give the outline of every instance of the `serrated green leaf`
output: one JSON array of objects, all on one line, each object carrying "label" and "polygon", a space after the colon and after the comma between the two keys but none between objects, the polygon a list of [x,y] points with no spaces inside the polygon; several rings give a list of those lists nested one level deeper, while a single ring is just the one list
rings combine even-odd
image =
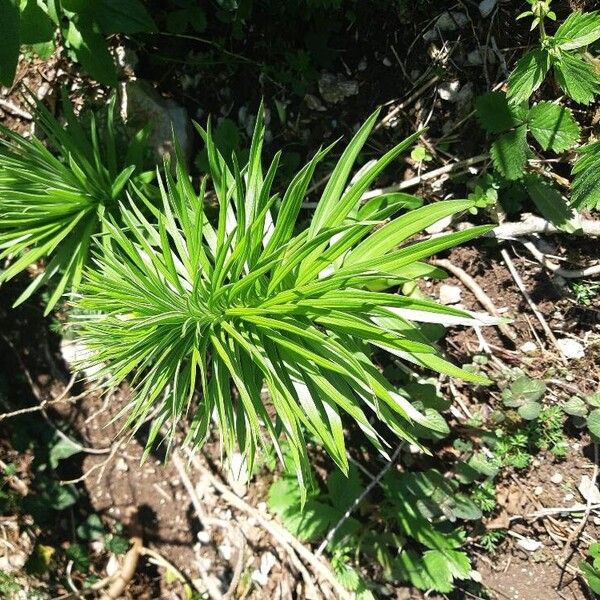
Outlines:
[{"label": "serrated green leaf", "polygon": [[480,124],[488,133],[496,134],[505,132],[517,126],[522,125],[524,121],[522,111],[517,107],[509,105],[506,94],[502,92],[489,92],[477,98],[475,105],[476,105],[477,117]]},{"label": "serrated green leaf", "polygon": [[530,197],[543,216],[558,228],[569,233],[573,233],[580,229],[578,216],[568,204],[560,192],[549,183],[537,175],[529,174],[525,178],[525,186]]},{"label": "serrated green leaf", "polygon": [[121,555],[126,553],[130,546],[130,542],[125,538],[118,535],[110,534],[105,537],[104,541],[104,545],[107,551],[117,555]]},{"label": "serrated green leaf", "polygon": [[463,494],[455,494],[452,500],[451,510],[457,518],[465,520],[478,520],[482,518],[482,511],[472,500]]},{"label": "serrated green leaf", "polygon": [[0,36],[0,84],[9,87],[12,85],[19,55],[20,42],[20,17],[18,3],[16,0],[0,0],[0,11],[2,27],[2,33]]},{"label": "serrated green leaf", "polygon": [[588,428],[590,432],[596,439],[600,440],[600,408],[592,410],[588,416],[586,422]]},{"label": "serrated green leaf", "polygon": [[600,393],[595,393],[585,397],[586,402],[591,406],[598,407],[600,408]]},{"label": "serrated green leaf", "polygon": [[560,26],[553,37],[556,45],[564,50],[573,50],[590,44],[600,38],[600,11],[586,12],[576,11],[570,15]]},{"label": "serrated green leaf", "polygon": [[564,412],[570,415],[574,416],[583,417],[587,416],[588,412],[588,407],[585,401],[581,397],[574,396],[567,401],[563,406]]},{"label": "serrated green leaf", "polygon": [[560,105],[548,102],[541,102],[532,108],[529,114],[529,127],[532,134],[544,150],[551,150],[557,153],[560,153],[576,144],[580,135],[580,128],[569,109]]},{"label": "serrated green leaf", "polygon": [[493,142],[490,154],[495,167],[507,180],[517,180],[523,177],[529,149],[527,142],[527,126],[520,126],[513,130],[503,134]]},{"label": "serrated green leaf", "polygon": [[589,105],[600,91],[600,76],[596,71],[593,65],[586,61],[580,55],[568,52],[563,52],[560,56],[560,60],[555,63],[554,67],[556,79],[563,91],[571,98],[577,102],[585,105]]},{"label": "serrated green leaf", "polygon": [[578,149],[578,157],[573,169],[574,178],[572,184],[571,205],[578,210],[587,209],[600,209],[600,140]]},{"label": "serrated green leaf", "polygon": [[544,80],[551,66],[550,57],[547,51],[542,49],[536,49],[524,55],[517,63],[514,69],[509,76],[507,96],[511,104],[520,104],[527,101],[533,93],[537,90]]},{"label": "serrated green leaf", "polygon": [[494,477],[498,472],[498,466],[492,461],[488,458],[482,453],[476,453],[468,460],[468,465],[483,475],[490,477]]},{"label": "serrated green leaf", "polygon": [[350,467],[347,477],[341,470],[333,470],[327,481],[328,494],[333,506],[343,513],[349,508],[360,495],[364,489],[358,469],[354,467]]}]

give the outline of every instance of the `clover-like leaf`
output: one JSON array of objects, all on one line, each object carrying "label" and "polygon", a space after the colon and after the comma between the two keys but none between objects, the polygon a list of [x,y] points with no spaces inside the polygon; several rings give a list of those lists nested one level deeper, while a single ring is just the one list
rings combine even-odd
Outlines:
[{"label": "clover-like leaf", "polygon": [[576,396],[572,396],[563,406],[564,412],[572,416],[581,417],[587,416],[588,412],[588,407],[586,403],[582,398]]}]

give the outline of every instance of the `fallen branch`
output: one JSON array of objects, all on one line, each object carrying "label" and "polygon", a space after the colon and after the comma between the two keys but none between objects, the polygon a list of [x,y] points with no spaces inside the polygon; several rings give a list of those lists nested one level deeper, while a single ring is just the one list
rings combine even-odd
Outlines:
[{"label": "fallen branch", "polygon": [[31,121],[33,118],[32,114],[9,101],[4,99],[0,98],[0,108],[1,108],[20,118]]},{"label": "fallen branch", "polygon": [[[532,215],[528,215],[526,218],[518,222],[507,222],[500,225],[487,234],[488,237],[494,237],[498,239],[513,239],[534,234],[565,234],[566,232],[559,229],[551,223],[543,218]],[[584,236],[600,237],[600,221],[583,219],[579,223],[582,232]]]},{"label": "fallen branch", "polygon": [[565,364],[566,360],[558,344],[557,340],[541,312],[539,310],[526,289],[524,283],[512,261],[506,249],[501,249],[501,254],[507,266],[512,277],[532,311],[541,325],[548,338],[557,350],[559,355]]},{"label": "fallen branch", "polygon": [[566,279],[582,278],[600,275],[600,264],[599,264],[577,269],[565,269],[549,260],[547,256],[537,248],[534,242],[523,241],[522,244],[532,255],[532,256],[546,268],[555,274]]},{"label": "fallen branch", "polygon": [[488,160],[489,156],[487,154],[477,156],[450,164],[409,179],[393,185],[382,188],[375,189],[365,193],[361,198],[362,202],[374,197],[384,194],[398,192],[415,187],[423,182],[470,167],[474,165]]},{"label": "fallen branch", "polygon": [[[231,531],[233,528],[231,524],[218,518],[208,517],[198,496],[195,488],[180,457],[178,452],[174,451],[172,455],[172,461],[177,470],[181,480],[189,495],[198,518],[203,525],[216,526]],[[232,578],[228,589],[226,593],[222,594],[217,590],[212,590],[207,584],[205,575],[201,572],[201,576],[209,594],[212,598],[225,600],[233,598],[243,572],[246,546],[246,540],[240,528],[238,527],[237,543],[238,549],[238,555],[236,565],[234,566]]]},{"label": "fallen branch", "polygon": [[188,449],[188,455],[194,467],[205,475],[212,485],[230,505],[254,518],[259,525],[268,532],[277,543],[288,553],[293,564],[303,571],[303,577],[307,577],[308,573],[298,562],[298,557],[302,558],[322,580],[326,581],[333,589],[338,599],[345,600],[350,600],[351,595],[339,582],[328,566],[323,560],[316,557],[312,552],[285,529],[274,521],[267,520],[265,516],[234,493],[211,472],[202,465],[197,457]]},{"label": "fallen branch", "polygon": [[[502,318],[497,309],[489,297],[473,277],[447,259],[437,259],[429,262],[448,271],[460,280],[473,294],[481,305],[492,315],[498,318]],[[498,323],[496,326],[505,336],[512,340],[516,339],[517,335],[506,323]]]},{"label": "fallen branch", "polygon": [[426,91],[440,80],[440,75],[435,75],[419,88],[405,100],[399,104],[380,120],[380,122],[375,126],[374,131],[376,131],[385,126],[394,119],[397,114],[403,110],[421,96]]}]

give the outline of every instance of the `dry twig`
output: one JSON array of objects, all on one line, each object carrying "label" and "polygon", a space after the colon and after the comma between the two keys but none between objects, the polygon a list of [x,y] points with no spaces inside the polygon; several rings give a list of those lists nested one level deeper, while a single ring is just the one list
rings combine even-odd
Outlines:
[{"label": "dry twig", "polygon": [[291,561],[300,571],[308,587],[313,587],[308,573],[299,560],[300,556],[320,579],[327,582],[333,589],[338,599],[343,600],[350,600],[350,595],[341,585],[326,563],[321,559],[317,558],[311,551],[286,530],[274,521],[267,520],[265,516],[234,493],[210,471],[201,464],[197,456],[188,450],[188,455],[194,467],[205,475],[212,485],[231,506],[253,517],[260,526],[265,529],[289,556]]},{"label": "dry twig", "polygon": [[[431,260],[431,263],[448,271],[458,278],[473,294],[481,305],[492,315],[501,319],[501,315],[489,297],[477,282],[464,270],[446,259]],[[496,326],[505,336],[512,340],[516,339],[516,333],[505,323],[498,323]]]},{"label": "dry twig", "polygon": [[512,277],[532,311],[541,325],[548,338],[556,348],[562,361],[566,363],[566,359],[563,354],[558,344],[557,340],[541,312],[539,310],[525,287],[524,283],[506,249],[501,249],[501,254],[507,266]]}]

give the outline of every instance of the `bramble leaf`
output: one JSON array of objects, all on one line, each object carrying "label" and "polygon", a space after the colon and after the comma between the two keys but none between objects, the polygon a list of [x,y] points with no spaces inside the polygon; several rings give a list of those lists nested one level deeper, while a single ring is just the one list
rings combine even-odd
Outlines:
[{"label": "bramble leaf", "polygon": [[571,204],[576,210],[589,209],[600,209],[600,140],[577,149],[578,157],[572,170],[573,176],[571,200]]},{"label": "bramble leaf", "polygon": [[570,110],[563,106],[549,102],[540,102],[530,110],[529,117],[529,127],[532,134],[544,150],[550,150],[559,153],[573,146],[578,141],[580,133],[580,129]]},{"label": "bramble leaf", "polygon": [[543,49],[536,49],[524,55],[518,62],[508,78],[508,90],[507,95],[508,99],[511,104],[520,104],[528,100],[533,93],[537,90],[544,80],[551,66],[549,53]]},{"label": "bramble leaf", "polygon": [[595,95],[599,93],[600,89],[600,78],[593,65],[585,60],[579,55],[568,52],[563,52],[560,56],[560,60],[555,63],[554,67],[556,79],[563,91],[571,98],[577,102],[588,106],[594,99]]},{"label": "bramble leaf", "polygon": [[526,112],[517,107],[509,105],[506,94],[499,92],[489,92],[477,98],[476,103],[477,117],[483,129],[492,134],[496,134],[505,132],[524,123]]},{"label": "bramble leaf", "polygon": [[508,180],[517,180],[523,177],[529,149],[527,142],[527,127],[523,125],[501,135],[498,139],[493,142],[490,153],[495,168]]},{"label": "bramble leaf", "polygon": [[570,14],[568,18],[563,22],[554,35],[554,41],[558,47],[564,50],[570,50],[579,48],[590,44],[600,38],[600,11],[586,12],[577,11]]},{"label": "bramble leaf", "polygon": [[569,233],[573,233],[580,229],[579,219],[577,214],[567,203],[560,192],[548,182],[533,174],[528,174],[525,178],[525,186],[530,197],[543,216],[558,228]]},{"label": "bramble leaf", "polygon": [[576,396],[572,396],[563,406],[564,412],[572,416],[582,417],[586,417],[588,413],[588,407],[586,403],[582,398]]}]

